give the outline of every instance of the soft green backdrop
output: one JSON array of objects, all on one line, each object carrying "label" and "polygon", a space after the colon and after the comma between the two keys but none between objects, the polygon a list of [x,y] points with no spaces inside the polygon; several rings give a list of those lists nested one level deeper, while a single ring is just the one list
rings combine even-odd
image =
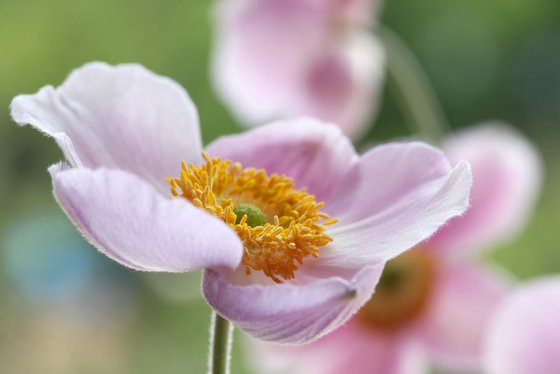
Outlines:
[{"label": "soft green backdrop", "polygon": [[[56,0],[0,0],[0,373],[203,373],[206,362],[208,307],[200,300],[197,275],[173,276],[143,276],[112,264],[83,243],[58,209],[51,196],[47,167],[63,157],[53,142],[30,128],[18,128],[10,121],[8,108],[11,98],[19,93],[33,93],[45,84],[59,85],[72,69],[94,59],[112,63],[138,62],[185,85],[198,108],[205,144],[220,135],[241,130],[213,93],[208,72],[212,35],[210,1]],[[400,0],[385,3],[382,22],[396,30],[413,48],[430,77],[454,128],[461,128],[477,122],[499,118],[515,125],[534,141],[545,158],[546,180],[533,222],[519,240],[494,252],[491,260],[500,262],[521,279],[560,271],[560,251],[557,236],[560,225],[560,172],[558,164],[560,153],[560,2],[553,0],[526,1],[516,0],[455,1],[435,0]],[[378,142],[408,135],[408,129],[391,98],[385,94],[381,113],[365,142]],[[250,349],[243,352],[239,338],[235,347],[234,373],[248,372],[243,358],[252,356]]]}]

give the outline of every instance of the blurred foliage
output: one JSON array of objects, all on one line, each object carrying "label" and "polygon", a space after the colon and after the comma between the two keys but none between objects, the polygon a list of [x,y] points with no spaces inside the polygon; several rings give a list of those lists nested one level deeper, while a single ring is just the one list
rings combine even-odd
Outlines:
[{"label": "blurred foliage", "polygon": [[[19,129],[10,121],[8,108],[11,98],[19,93],[33,93],[45,84],[59,85],[70,71],[88,61],[100,60],[112,63],[138,62],[160,74],[169,76],[186,87],[198,107],[205,144],[220,135],[241,131],[239,127],[214,95],[208,70],[212,39],[210,1],[54,0],[1,0],[0,5],[0,39],[2,47],[0,64],[0,261],[0,372],[87,373],[110,372],[129,373],[200,373],[205,369],[209,309],[200,298],[192,299],[192,277],[184,279],[186,299],[163,297],[144,276],[115,266],[100,255],[99,259],[107,268],[92,283],[113,271],[123,275],[135,285],[126,294],[134,299],[133,312],[113,321],[97,321],[94,325],[70,323],[66,308],[29,301],[6,270],[8,237],[40,211],[45,210],[62,217],[51,196],[47,167],[63,157],[54,143],[30,128]],[[560,271],[560,253],[555,231],[560,225],[560,172],[557,161],[559,157],[560,79],[560,1],[488,0],[484,1],[402,0],[384,4],[382,21],[401,35],[417,55],[430,77],[454,129],[490,119],[500,118],[517,126],[535,142],[544,157],[547,178],[534,220],[519,240],[496,251],[491,259],[503,264],[514,274],[522,278]],[[390,96],[385,95],[382,111],[366,142],[409,136],[407,127]],[[247,372],[238,338],[235,350],[233,373]],[[47,226],[28,233],[46,240]],[[57,256],[38,256],[30,251],[33,261]],[[89,299],[84,305],[96,308],[97,304]],[[172,276],[176,285],[184,280],[179,276]],[[20,251],[31,250],[31,243]]]}]

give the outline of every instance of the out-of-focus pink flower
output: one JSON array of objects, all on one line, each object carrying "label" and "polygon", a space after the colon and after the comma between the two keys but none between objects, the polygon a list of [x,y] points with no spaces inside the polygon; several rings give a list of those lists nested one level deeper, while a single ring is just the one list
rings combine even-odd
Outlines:
[{"label": "out-of-focus pink flower", "polygon": [[59,89],[47,86],[34,95],[17,96],[12,103],[12,117],[20,124],[29,124],[57,140],[68,161],[49,167],[56,199],[83,235],[104,254],[127,267],[143,271],[182,272],[204,268],[203,296],[218,313],[252,335],[265,340],[294,344],[307,342],[338,327],[370,298],[385,262],[433,234],[444,222],[466,210],[471,178],[466,162],[452,168],[441,151],[420,143],[382,145],[359,157],[338,128],[309,119],[281,121],[241,135],[220,138],[202,152],[197,112],[186,92],[172,80],[160,77],[137,65],[112,66],[93,62],[73,72]]},{"label": "out-of-focus pink flower", "polygon": [[472,166],[474,182],[471,197],[471,206],[465,215],[451,222],[432,239],[433,246],[448,251],[468,252],[474,250],[490,248],[496,244],[508,241],[524,227],[530,218],[534,204],[539,192],[542,178],[541,161],[533,147],[524,137],[505,124],[499,123],[482,124],[449,137],[442,145],[444,151],[453,163],[467,159]]},{"label": "out-of-focus pink flower", "polygon": [[481,248],[511,236],[525,221],[535,200],[540,182],[540,161],[531,145],[514,130],[504,125],[493,124],[476,127],[454,135],[444,142],[444,149],[455,161],[466,160],[471,163],[473,172],[473,189],[470,208],[465,215],[453,220],[428,241],[390,261],[386,266],[375,293],[355,317],[338,330],[305,347],[292,348],[263,344],[258,344],[264,359],[257,362],[264,373],[338,374],[343,373],[363,374],[370,373],[398,374],[405,373],[425,373],[430,364],[447,369],[463,371],[480,369],[485,332],[508,287],[508,278],[499,271],[474,262],[474,256]]},{"label": "out-of-focus pink flower", "polygon": [[218,5],[216,18],[216,40],[213,61],[213,72],[216,89],[242,123],[258,125],[270,120],[303,115],[338,124],[348,136],[357,137],[365,131],[376,110],[384,62],[384,51],[368,29],[373,25],[378,4],[378,0],[222,0]]},{"label": "out-of-focus pink flower", "polygon": [[556,275],[531,281],[510,294],[498,311],[489,331],[489,335],[485,355],[485,373],[492,374],[545,374],[560,373],[560,276]]}]

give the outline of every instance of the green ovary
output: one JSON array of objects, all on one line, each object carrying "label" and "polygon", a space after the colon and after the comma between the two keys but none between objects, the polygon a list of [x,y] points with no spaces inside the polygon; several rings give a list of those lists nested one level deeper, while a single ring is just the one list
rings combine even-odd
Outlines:
[{"label": "green ovary", "polygon": [[236,215],[236,224],[240,224],[239,223],[245,214],[247,217],[246,223],[251,227],[264,226],[268,221],[266,215],[259,208],[254,205],[250,204],[241,204],[234,207],[233,210]]}]

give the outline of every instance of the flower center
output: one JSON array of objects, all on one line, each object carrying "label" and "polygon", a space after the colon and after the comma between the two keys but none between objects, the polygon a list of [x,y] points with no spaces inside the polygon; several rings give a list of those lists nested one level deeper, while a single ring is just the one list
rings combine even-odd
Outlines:
[{"label": "flower center", "polygon": [[185,198],[197,206],[218,217],[235,230],[244,244],[244,255],[242,260],[247,276],[252,270],[261,271],[277,283],[294,278],[295,272],[303,263],[305,256],[318,257],[319,248],[333,241],[326,233],[326,227],[337,222],[321,211],[325,203],[319,202],[304,189],[296,189],[292,179],[278,174],[267,175],[264,169],[244,168],[238,163],[218,158],[211,158],[203,152],[204,163],[200,166],[182,163],[181,178],[167,178],[173,196]]},{"label": "flower center", "polygon": [[241,204],[233,207],[233,211],[237,217],[235,223],[236,224],[240,224],[241,220],[246,216],[246,224],[252,227],[260,226],[264,226],[268,222],[267,218],[263,212],[259,208],[254,205],[250,204]]},{"label": "flower center", "polygon": [[393,331],[413,321],[424,312],[432,293],[436,269],[435,261],[425,250],[413,249],[388,262],[385,268],[375,293],[362,309],[359,314],[359,318],[370,326],[378,330]]}]

